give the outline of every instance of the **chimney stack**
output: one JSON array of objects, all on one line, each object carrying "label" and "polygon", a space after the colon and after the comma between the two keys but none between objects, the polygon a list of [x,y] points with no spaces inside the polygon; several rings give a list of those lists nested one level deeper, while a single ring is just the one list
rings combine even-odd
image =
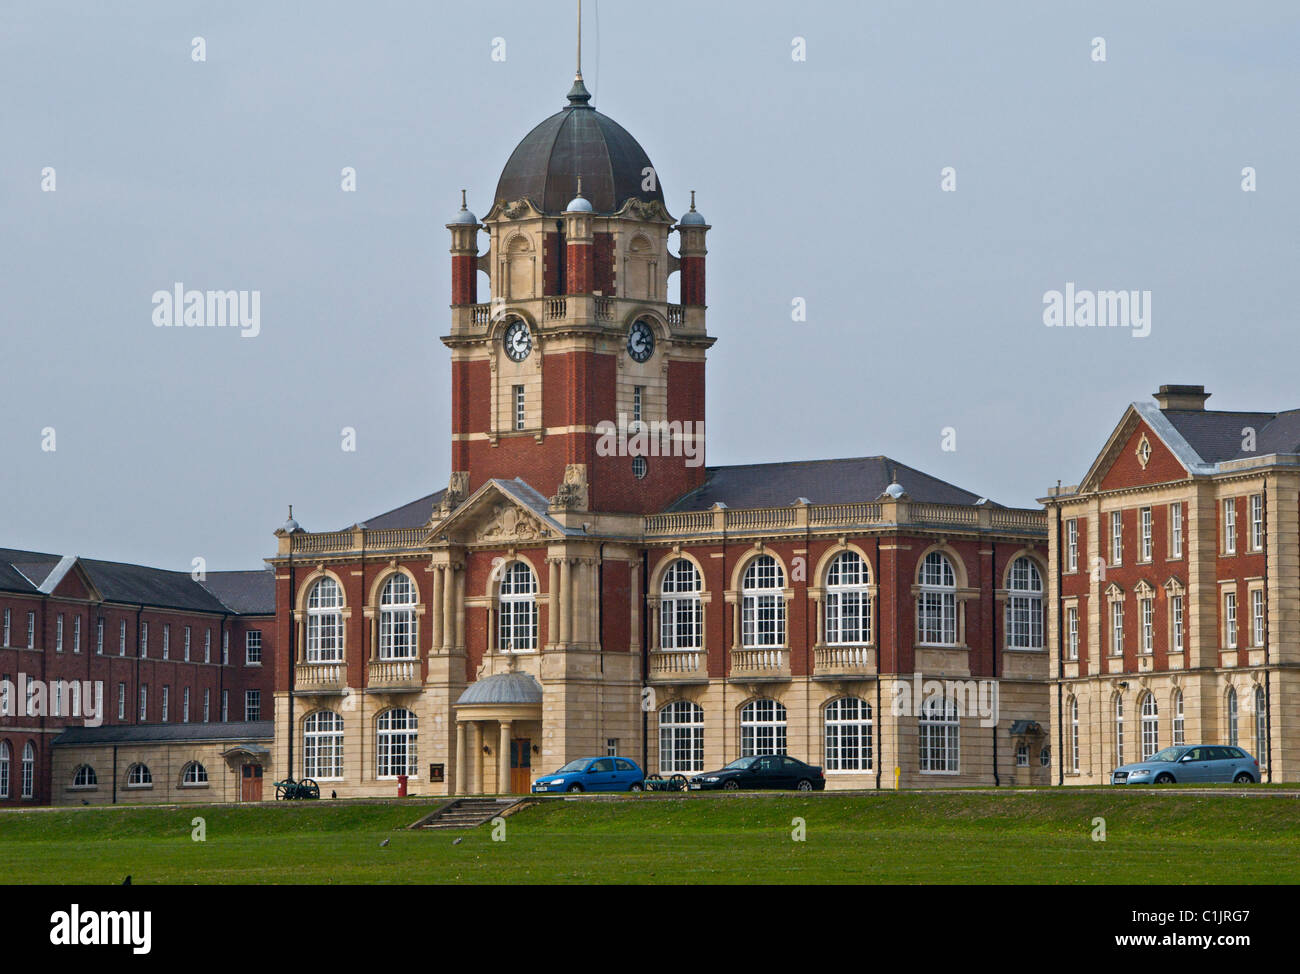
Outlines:
[{"label": "chimney stack", "polygon": [[1205,402],[1211,394],[1206,393],[1204,385],[1181,385],[1167,384],[1160,386],[1159,391],[1152,395],[1162,411],[1180,410],[1187,411],[1205,411]]}]

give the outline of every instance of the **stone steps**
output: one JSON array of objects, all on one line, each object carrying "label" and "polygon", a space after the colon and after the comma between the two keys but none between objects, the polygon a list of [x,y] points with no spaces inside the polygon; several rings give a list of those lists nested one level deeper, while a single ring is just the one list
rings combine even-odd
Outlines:
[{"label": "stone steps", "polygon": [[483,824],[519,804],[524,799],[513,797],[506,798],[461,798],[450,803],[420,822],[417,827],[425,829],[473,828]]}]

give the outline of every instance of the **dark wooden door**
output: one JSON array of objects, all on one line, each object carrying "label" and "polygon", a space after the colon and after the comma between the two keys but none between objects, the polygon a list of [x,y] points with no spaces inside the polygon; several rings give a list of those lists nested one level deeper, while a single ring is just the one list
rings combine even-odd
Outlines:
[{"label": "dark wooden door", "polygon": [[521,794],[529,793],[531,786],[531,739],[515,739],[511,741],[510,756],[510,793]]},{"label": "dark wooden door", "polygon": [[242,778],[241,801],[246,802],[260,802],[262,798],[263,768],[260,764],[244,764],[242,768]]}]

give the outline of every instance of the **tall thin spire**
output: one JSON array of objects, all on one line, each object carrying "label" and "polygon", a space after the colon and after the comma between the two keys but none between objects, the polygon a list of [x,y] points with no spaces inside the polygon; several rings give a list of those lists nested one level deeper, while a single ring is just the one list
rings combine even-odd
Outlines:
[{"label": "tall thin spire", "polygon": [[577,48],[576,71],[575,80],[582,81],[581,62],[581,45],[582,23],[582,5],[581,0],[577,0]]}]

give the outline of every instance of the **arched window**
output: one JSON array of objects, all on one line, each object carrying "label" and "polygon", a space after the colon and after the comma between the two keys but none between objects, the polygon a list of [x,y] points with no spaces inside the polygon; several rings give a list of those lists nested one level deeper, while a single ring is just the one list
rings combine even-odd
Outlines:
[{"label": "arched window", "polygon": [[303,777],[314,779],[341,779],[343,775],[344,722],[341,716],[331,711],[315,711],[304,720]]},{"label": "arched window", "polygon": [[416,634],[416,592],[411,577],[400,572],[391,577],[385,584],[381,593],[379,636],[379,658],[385,660],[398,660],[413,659],[417,657]]},{"label": "arched window", "polygon": [[1268,712],[1267,699],[1263,687],[1256,687],[1254,694],[1255,714],[1255,755],[1261,767],[1267,766],[1268,750]]},{"label": "arched window", "polygon": [[661,587],[660,612],[660,648],[664,650],[699,650],[702,646],[702,605],[700,596],[702,584],[699,572],[693,563],[684,558],[678,558],[669,565],[664,575]]},{"label": "arched window", "polygon": [[10,795],[10,764],[11,756],[9,742],[0,740],[0,799],[7,799]]},{"label": "arched window", "polygon": [[1183,746],[1185,742],[1185,728],[1183,692],[1175,689],[1173,696],[1172,741],[1173,746]]},{"label": "arched window", "polygon": [[658,711],[659,735],[659,770],[661,774],[688,773],[704,772],[704,709],[693,702],[680,700],[669,703]]},{"label": "arched window", "polygon": [[316,582],[309,592],[307,614],[307,639],[306,658],[309,663],[341,662],[343,658],[342,593],[335,579],[325,577]]},{"label": "arched window", "polygon": [[1227,726],[1228,745],[1237,746],[1239,741],[1238,724],[1238,700],[1235,688],[1229,688],[1227,698]]},{"label": "arched window", "polygon": [[[746,648],[783,647],[786,642],[784,576],[782,568],[772,555],[761,555],[751,561],[744,573],[742,583],[742,645]],[[760,753],[785,753],[781,752],[755,752]]]},{"label": "arched window", "polygon": [[1114,701],[1115,743],[1116,766],[1125,764],[1124,755],[1124,710],[1123,699],[1121,695],[1115,694]]},{"label": "arched window", "polygon": [[955,773],[959,771],[960,749],[959,714],[956,702],[929,697],[924,702],[919,720],[920,771],[932,773]]},{"label": "arched window", "polygon": [[381,713],[377,723],[377,777],[382,778],[395,778],[399,775],[416,776],[418,772],[417,741],[418,720],[414,713],[406,709],[394,708]]},{"label": "arched window", "polygon": [[917,601],[919,641],[924,644],[935,645],[955,645],[957,640],[956,607],[956,577],[951,563],[945,555],[933,550],[924,559],[920,576],[920,590]]},{"label": "arched window", "polygon": [[523,561],[515,561],[502,574],[499,589],[499,647],[502,651],[513,652],[535,651],[537,647],[537,635],[538,615],[536,602],[537,582],[531,567]]},{"label": "arched window", "polygon": [[1043,649],[1043,583],[1041,573],[1036,565],[1030,558],[1022,556],[1012,563],[1009,581],[1009,589],[1006,606],[1006,646],[1012,649]]},{"label": "arched window", "polygon": [[138,788],[151,787],[153,782],[151,771],[148,766],[142,763],[135,763],[129,767],[127,775],[127,787],[134,787]]},{"label": "arched window", "polygon": [[829,566],[826,579],[824,635],[826,644],[858,644],[871,642],[871,604],[869,590],[870,577],[868,565],[860,555],[852,551],[846,551],[835,558]]},{"label": "arched window", "polygon": [[89,788],[97,785],[97,776],[94,768],[85,764],[81,764],[75,770],[72,785],[75,788]]},{"label": "arched window", "polygon": [[825,736],[825,762],[827,771],[870,771],[873,766],[872,709],[866,701],[855,697],[845,697],[830,701],[825,710],[824,724]]},{"label": "arched window", "polygon": [[22,757],[21,770],[21,798],[33,798],[34,788],[35,753],[33,744],[29,741],[25,744]]},{"label": "arched window", "polygon": [[1070,726],[1070,753],[1071,769],[1073,773],[1078,774],[1080,770],[1080,747],[1079,736],[1080,732],[1079,707],[1077,698],[1072,696],[1069,702]]},{"label": "arched window", "polygon": [[1141,759],[1146,760],[1158,751],[1158,709],[1154,694],[1147,692],[1144,696],[1141,703]]},{"label": "arched window", "polygon": [[209,783],[209,776],[204,765],[196,761],[187,764],[184,768],[182,774],[182,785],[191,787],[205,785]]},{"label": "arched window", "polygon": [[771,699],[759,699],[747,703],[741,710],[741,757],[769,754],[786,754],[787,711],[783,704]]}]

